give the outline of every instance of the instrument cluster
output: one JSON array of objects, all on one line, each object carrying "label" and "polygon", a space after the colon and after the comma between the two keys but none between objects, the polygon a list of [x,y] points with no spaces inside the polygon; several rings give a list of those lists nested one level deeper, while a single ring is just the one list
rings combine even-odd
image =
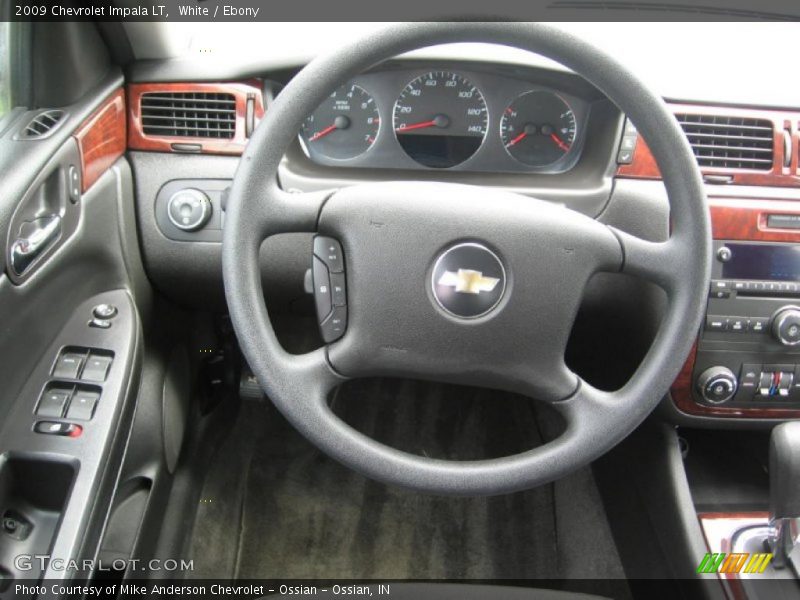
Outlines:
[{"label": "instrument cluster", "polygon": [[561,173],[573,167],[580,157],[590,105],[586,99],[514,74],[456,69],[430,70],[407,68],[392,68],[362,75],[335,90],[306,120],[299,134],[300,143],[307,156],[317,164],[359,167],[504,172],[528,172]]}]

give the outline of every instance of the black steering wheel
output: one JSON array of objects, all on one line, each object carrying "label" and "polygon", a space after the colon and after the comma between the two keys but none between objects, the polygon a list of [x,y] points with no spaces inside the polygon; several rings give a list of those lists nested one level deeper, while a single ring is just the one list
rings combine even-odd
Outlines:
[{"label": "black steering wheel", "polygon": [[[700,174],[688,142],[664,102],[611,57],[570,34],[540,24],[459,22],[395,25],[310,62],[282,91],[255,132],[241,160],[229,197],[223,240],[223,274],[229,310],[242,350],[268,396],[296,428],[325,453],[369,477],[427,492],[463,495],[497,494],[529,488],[560,477],[600,456],[632,431],[653,410],[679,372],[697,332],[703,314],[709,282],[711,245],[710,222]],[[485,188],[443,183],[388,183],[360,185],[325,193],[286,193],[277,184],[278,165],[306,118],[332,91],[352,77],[386,59],[422,47],[453,42],[483,42],[517,47],[556,60],[587,79],[616,103],[647,140],[663,176],[671,209],[672,236],[664,243],[648,242],[548,202]],[[426,458],[392,449],[354,430],[331,412],[327,401],[331,390],[348,379],[369,376],[414,377],[514,391],[551,404],[565,418],[565,431],[557,439],[525,453],[490,460],[452,461]],[[343,338],[305,355],[289,355],[277,341],[264,304],[258,255],[264,238],[285,232],[314,232],[337,239],[343,248],[349,321]],[[597,390],[568,369],[564,361],[565,347],[587,280],[599,271],[628,273],[656,283],[666,291],[669,304],[652,346],[630,381],[615,393]],[[478,286],[493,295],[485,314],[444,298],[440,283],[468,290]]]}]

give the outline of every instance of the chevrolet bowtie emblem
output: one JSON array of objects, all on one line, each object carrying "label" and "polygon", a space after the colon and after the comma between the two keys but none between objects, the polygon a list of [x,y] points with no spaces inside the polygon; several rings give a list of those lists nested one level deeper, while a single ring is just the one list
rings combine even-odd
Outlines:
[{"label": "chevrolet bowtie emblem", "polygon": [[467,269],[458,269],[457,272],[447,271],[443,273],[438,281],[438,285],[453,287],[458,293],[476,294],[493,291],[501,279],[490,277],[486,277],[479,271]]}]

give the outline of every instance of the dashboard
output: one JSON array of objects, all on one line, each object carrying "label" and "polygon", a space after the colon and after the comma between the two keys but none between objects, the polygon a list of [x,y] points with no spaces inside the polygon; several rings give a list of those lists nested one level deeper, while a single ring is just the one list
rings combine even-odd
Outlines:
[{"label": "dashboard", "polygon": [[409,66],[407,61],[402,65],[389,65],[354,78],[333,92],[307,119],[298,137],[304,154],[317,165],[344,167],[520,173],[563,173],[574,167],[581,157],[592,102],[600,97],[594,88],[563,74],[556,78],[541,71],[516,67],[450,65],[433,69],[428,65]]},{"label": "dashboard", "polygon": [[[576,74],[529,64],[444,58],[436,61],[401,58],[362,73],[331,94],[306,120],[283,158],[277,179],[287,191],[329,190],[372,181],[440,181],[491,187],[554,202],[646,239],[661,240],[668,230],[669,212],[660,173],[646,140],[607,97]],[[128,150],[137,178],[137,207],[142,218],[143,246],[152,276],[169,295],[190,305],[214,292],[216,302],[223,307],[218,271],[226,192],[251,133],[295,71],[245,74],[251,79],[185,83],[149,68],[127,84]],[[665,408],[674,420],[715,418],[772,419],[800,416],[800,352],[780,340],[773,323],[800,323],[793,289],[789,299],[773,268],[733,273],[715,254],[715,282],[731,289],[710,290],[708,320]],[[800,243],[800,110],[794,109],[667,101],[696,155],[705,179],[715,242],[735,252],[737,243],[789,244],[795,254]],[[636,306],[645,302],[619,282],[600,278],[588,293],[580,339],[624,339],[626,356],[646,328]],[[292,310],[307,300],[298,286],[307,268],[307,238],[267,240],[264,252],[280,259],[265,261],[264,276],[282,283],[272,287],[272,301]],[[594,368],[597,353],[577,343],[573,357],[577,370]],[[226,110],[230,130],[205,135]],[[628,329],[618,332],[619,316],[608,307],[623,307]],[[203,136],[185,134],[186,121],[203,126]],[[712,396],[726,384],[727,396]],[[188,204],[187,215],[172,213]],[[760,388],[752,394],[754,376]]]}]

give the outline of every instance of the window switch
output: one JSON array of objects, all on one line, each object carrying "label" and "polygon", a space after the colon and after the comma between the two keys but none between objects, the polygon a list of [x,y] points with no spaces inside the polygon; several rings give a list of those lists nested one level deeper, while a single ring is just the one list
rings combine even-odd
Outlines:
[{"label": "window switch", "polygon": [[101,382],[105,381],[109,369],[112,361],[112,358],[108,356],[103,356],[94,354],[90,354],[87,360],[81,376],[81,380],[96,382]]},{"label": "window switch", "polygon": [[74,420],[83,420],[87,421],[92,419],[99,396],[97,392],[78,390],[73,396],[67,412],[67,419]]},{"label": "window switch", "polygon": [[85,355],[74,352],[66,352],[60,355],[53,370],[53,377],[61,379],[77,379],[82,365],[85,359]]},{"label": "window switch", "polygon": [[36,411],[37,415],[42,417],[57,418],[61,418],[63,414],[66,405],[70,397],[70,391],[62,389],[50,389],[45,391],[41,398]]}]

